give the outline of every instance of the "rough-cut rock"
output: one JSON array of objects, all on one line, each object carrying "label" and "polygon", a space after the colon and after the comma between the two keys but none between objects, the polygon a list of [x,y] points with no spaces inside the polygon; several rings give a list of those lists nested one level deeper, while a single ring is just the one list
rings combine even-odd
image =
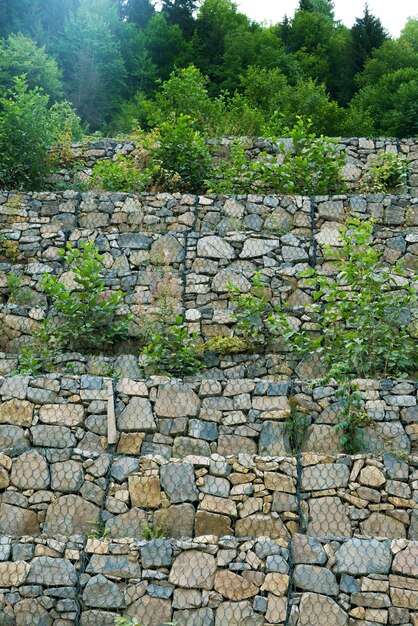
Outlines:
[{"label": "rough-cut rock", "polygon": [[136,507],[153,508],[159,507],[161,500],[160,482],[158,476],[137,476],[129,476],[128,480],[129,490],[132,506]]},{"label": "rough-cut rock", "polygon": [[30,567],[29,563],[22,561],[18,561],[16,560],[12,562],[0,562],[0,583],[2,587],[10,587],[14,586],[17,587],[25,583],[27,578]]},{"label": "rough-cut rock", "polygon": [[170,234],[161,237],[152,244],[150,251],[150,262],[156,265],[164,266],[171,265],[174,263],[181,263],[184,259],[184,255],[185,253],[184,248],[176,237]]},{"label": "rough-cut rock", "polygon": [[26,583],[41,584],[47,586],[69,586],[73,585],[77,582],[78,578],[76,570],[73,564],[67,559],[61,559],[44,556],[33,558],[30,564],[30,569]]},{"label": "rough-cut rock", "polygon": [[360,524],[363,535],[393,538],[399,538],[406,537],[406,529],[404,524],[400,521],[391,516],[376,512],[373,512],[368,519]]},{"label": "rough-cut rock", "polygon": [[348,540],[342,544],[335,554],[335,567],[337,572],[354,575],[373,574],[388,574],[392,560],[390,549],[390,541],[381,542],[376,539],[364,539],[354,538]]},{"label": "rough-cut rock", "polygon": [[195,518],[194,534],[197,536],[212,534],[219,537],[234,534],[231,525],[231,520],[228,516],[204,511],[197,511]]},{"label": "rough-cut rock", "polygon": [[176,463],[169,463],[162,466],[160,475],[161,479],[161,484],[165,492],[173,504],[184,502],[193,502],[199,500],[199,493],[195,484],[195,476],[194,469],[192,464],[184,463],[180,464]]},{"label": "rough-cut rock", "polygon": [[122,431],[128,432],[135,431],[153,432],[156,430],[156,426],[150,402],[146,399],[141,397],[132,397],[127,405],[120,414],[117,421],[118,428]]},{"label": "rough-cut rock", "polygon": [[292,539],[292,556],[295,564],[303,563],[310,564],[316,564],[323,565],[327,560],[326,552],[320,542],[315,539],[315,538],[300,534],[295,534]]},{"label": "rough-cut rock", "polygon": [[39,522],[37,514],[33,511],[4,503],[0,504],[0,533],[17,537],[28,535],[31,536],[36,536],[39,534],[40,530]]},{"label": "rough-cut rock", "polygon": [[258,592],[258,587],[241,576],[227,570],[221,570],[215,575],[214,589],[224,597],[230,600],[239,601],[255,596]]},{"label": "rough-cut rock", "polygon": [[219,236],[209,236],[198,239],[197,254],[200,257],[215,259],[233,259],[235,255],[234,248],[229,243]]},{"label": "rough-cut rock", "polygon": [[348,615],[335,601],[328,597],[314,593],[303,593],[301,597],[299,609],[299,626],[345,626],[348,622]]},{"label": "rough-cut rock", "polygon": [[180,587],[189,588],[199,588],[207,590],[213,589],[216,571],[216,559],[210,554],[206,554],[193,549],[179,554],[173,562],[169,577],[169,582]]},{"label": "rough-cut rock", "polygon": [[171,603],[169,600],[152,597],[147,594],[132,604],[125,612],[126,617],[136,618],[139,624],[143,624],[147,626],[163,626],[171,621],[172,612],[171,609]]},{"label": "rough-cut rock", "polygon": [[192,417],[198,414],[200,406],[200,401],[198,396],[190,387],[185,384],[176,383],[178,384],[168,384],[160,386],[156,402],[154,408],[156,415],[160,417],[172,418],[190,416]]},{"label": "rough-cut rock", "polygon": [[343,488],[347,486],[350,475],[349,469],[346,465],[339,463],[325,463],[307,467],[303,469],[302,476],[302,490],[317,491],[330,489]]},{"label": "rough-cut rock", "polygon": [[264,626],[264,618],[261,614],[257,614],[252,608],[250,602],[247,600],[239,602],[226,601],[219,604],[216,611],[215,626]]},{"label": "rough-cut rock", "polygon": [[109,532],[109,536],[114,538],[123,537],[141,537],[143,533],[143,529],[147,524],[147,517],[145,512],[138,508],[132,508],[130,511],[116,516],[106,521],[106,528]]},{"label": "rough-cut rock", "polygon": [[172,557],[172,547],[170,542],[164,539],[154,539],[149,541],[146,545],[141,548],[141,561],[144,568],[164,567],[168,567],[171,565]]},{"label": "rough-cut rock", "polygon": [[88,581],[83,593],[83,601],[86,606],[107,609],[118,609],[125,607],[124,597],[121,586],[109,580],[101,574],[99,574]]},{"label": "rough-cut rock", "polygon": [[92,529],[92,523],[99,518],[99,507],[79,496],[73,494],[59,497],[56,501],[51,503],[47,509],[45,522],[43,528],[43,532],[51,537],[59,534],[67,535],[80,534],[88,535]]},{"label": "rough-cut rock", "polygon": [[402,551],[398,552],[395,557],[393,563],[393,571],[398,572],[406,576],[413,576],[418,577],[418,541],[413,541],[408,544]]},{"label": "rough-cut rock", "polygon": [[13,463],[11,474],[11,482],[16,488],[21,490],[34,489],[39,490],[49,488],[50,478],[49,471],[47,463],[42,455],[37,450],[22,453]]},{"label": "rough-cut rock", "polygon": [[288,538],[288,531],[279,517],[274,517],[270,515],[255,514],[242,519],[237,520],[236,525],[236,536],[241,537],[250,537],[267,536],[273,538]]},{"label": "rough-cut rock", "polygon": [[32,425],[33,417],[34,405],[30,402],[13,398],[12,399],[1,404],[0,405],[0,424],[10,424],[23,427],[29,427]]},{"label": "rough-cut rock", "polygon": [[340,498],[336,497],[324,497],[320,498],[312,499],[309,504],[309,516],[310,520],[308,526],[308,535],[316,537],[332,536],[349,537],[353,534],[350,520],[345,507],[341,502]]},{"label": "rough-cut rock", "polygon": [[154,528],[162,528],[164,536],[176,538],[183,537],[188,537],[192,536],[195,516],[195,510],[192,504],[186,504],[174,505],[167,508],[158,510],[154,513],[153,520],[153,524]]},{"label": "rough-cut rock", "polygon": [[40,407],[39,415],[40,417],[40,421],[47,424],[53,424],[67,426],[77,426],[83,423],[84,415],[83,405],[71,403],[67,404],[46,404]]},{"label": "rough-cut rock", "polygon": [[284,456],[290,453],[291,451],[285,424],[284,422],[280,422],[266,421],[263,425],[260,435],[259,446],[259,451],[260,455],[275,456]]},{"label": "rough-cut rock", "polygon": [[339,587],[335,575],[330,570],[314,565],[308,565],[302,564],[296,566],[294,572],[294,584],[301,589],[317,593],[336,596],[339,592]]}]

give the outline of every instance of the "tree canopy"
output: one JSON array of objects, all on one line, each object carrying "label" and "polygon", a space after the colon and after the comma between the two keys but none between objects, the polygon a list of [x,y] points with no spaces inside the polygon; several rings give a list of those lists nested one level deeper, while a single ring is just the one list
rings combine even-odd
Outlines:
[{"label": "tree canopy", "polygon": [[24,76],[29,89],[40,88],[49,98],[49,106],[63,98],[68,99],[91,130],[106,132],[128,131],[132,124],[151,125],[181,108],[201,125],[203,120],[212,133],[228,129],[249,133],[277,129],[301,113],[312,118],[315,129],[330,135],[356,132],[411,135],[417,133],[418,20],[409,18],[399,38],[390,38],[381,21],[366,7],[350,29],[335,20],[334,3],[330,0],[301,0],[294,14],[273,25],[259,24],[243,14],[232,0],[89,0],[0,0],[0,90],[4,93],[13,86],[15,76]]}]

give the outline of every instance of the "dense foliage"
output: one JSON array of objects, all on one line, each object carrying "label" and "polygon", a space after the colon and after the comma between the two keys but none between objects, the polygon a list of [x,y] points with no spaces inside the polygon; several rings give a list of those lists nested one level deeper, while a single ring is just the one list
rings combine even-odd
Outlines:
[{"label": "dense foliage", "polygon": [[369,134],[414,135],[418,130],[418,21],[410,18],[398,39],[390,39],[381,22],[366,9],[350,29],[336,21],[331,0],[301,0],[294,15],[275,25],[267,26],[253,22],[230,0],[166,0],[158,3],[150,0],[0,0],[0,91],[12,87],[14,77],[26,74],[29,90],[39,86],[50,98],[50,105],[63,97],[68,99],[92,131],[130,132],[133,125],[151,127],[181,113],[192,116],[197,125],[195,129],[208,134],[260,134],[267,130],[279,137],[285,127],[294,125],[296,115],[312,117],[316,134],[339,135]]}]

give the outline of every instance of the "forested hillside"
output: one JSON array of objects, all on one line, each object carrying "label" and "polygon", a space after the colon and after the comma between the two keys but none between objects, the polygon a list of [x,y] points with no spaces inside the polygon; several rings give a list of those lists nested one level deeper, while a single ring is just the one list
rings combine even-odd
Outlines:
[{"label": "forested hillside", "polygon": [[284,127],[293,124],[297,115],[312,117],[314,131],[331,135],[415,135],[418,130],[418,20],[410,18],[398,39],[390,38],[383,25],[367,8],[350,29],[335,20],[331,0],[301,0],[298,10],[279,24],[268,26],[253,22],[229,0],[163,0],[157,5],[149,0],[0,0],[0,88],[4,93],[13,85],[13,76],[25,74],[29,88],[40,87],[49,95],[49,106],[64,98],[69,100],[90,130],[108,133],[128,132],[139,126],[146,129],[160,123],[172,112],[189,113],[207,134],[279,134]]}]

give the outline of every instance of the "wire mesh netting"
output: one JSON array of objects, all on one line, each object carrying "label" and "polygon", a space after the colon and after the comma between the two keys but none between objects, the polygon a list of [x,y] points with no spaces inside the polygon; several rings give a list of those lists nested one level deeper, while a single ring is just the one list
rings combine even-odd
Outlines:
[{"label": "wire mesh netting", "polygon": [[[397,624],[416,626],[418,599],[418,453],[417,385],[412,364],[416,358],[416,275],[418,252],[418,212],[411,174],[411,195],[374,194],[325,196],[147,194],[56,192],[0,195],[0,304],[0,413],[0,624],[19,626],[112,625],[118,617],[146,626],[173,623],[186,626],[289,626]],[[357,144],[345,174],[355,184],[377,144]],[[93,289],[83,273],[92,256],[78,266],[67,250],[83,251],[93,241],[97,278]],[[113,143],[79,170],[88,177],[95,158],[114,155]],[[371,309],[361,296],[381,292],[383,305]],[[117,302],[103,325],[101,303]],[[350,261],[350,275],[343,274],[342,260]],[[343,377],[334,368],[343,362]],[[115,325],[124,331],[112,336]],[[76,309],[62,307],[64,299]]]}]

